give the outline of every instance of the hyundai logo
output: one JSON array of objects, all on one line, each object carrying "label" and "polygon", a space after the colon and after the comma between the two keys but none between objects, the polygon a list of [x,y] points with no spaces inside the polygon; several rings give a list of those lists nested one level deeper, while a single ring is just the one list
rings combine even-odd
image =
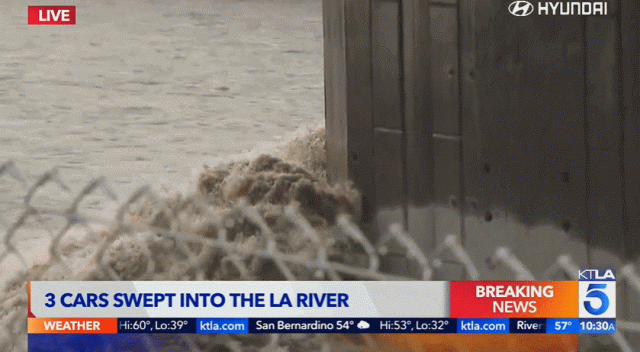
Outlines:
[{"label": "hyundai logo", "polygon": [[527,16],[531,14],[534,10],[534,6],[530,3],[528,1],[524,1],[520,0],[521,1],[515,1],[510,4],[508,8],[510,13],[515,16]]}]

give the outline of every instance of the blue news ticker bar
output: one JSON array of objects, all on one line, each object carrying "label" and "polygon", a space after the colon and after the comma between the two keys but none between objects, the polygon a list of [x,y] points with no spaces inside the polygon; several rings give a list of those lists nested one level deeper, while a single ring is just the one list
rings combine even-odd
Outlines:
[{"label": "blue news ticker bar", "polygon": [[579,319],[575,318],[576,319],[547,319],[546,330],[547,334],[579,334]]},{"label": "blue news ticker bar", "polygon": [[118,318],[118,333],[182,333],[191,334],[196,333],[196,318]]},{"label": "blue news ticker bar", "polygon": [[509,333],[524,334],[546,333],[547,327],[547,319],[535,318],[528,319],[516,318],[509,319]]},{"label": "blue news ticker bar", "polygon": [[392,333],[446,333],[451,334],[456,333],[456,319],[443,318],[350,318],[268,318],[266,319],[248,319],[250,324],[249,333],[253,334],[266,333],[340,333],[346,334],[351,333],[361,334]]},{"label": "blue news ticker bar", "polygon": [[223,334],[282,334],[308,333],[381,334],[401,333],[412,334],[609,334],[616,333],[616,319],[591,319],[489,318],[484,319],[448,318],[196,318],[118,318],[118,333],[172,333]]},{"label": "blue news ticker bar", "polygon": [[476,319],[465,319],[459,318],[457,321],[457,334],[508,334],[510,327],[510,320],[507,318],[498,318]]},{"label": "blue news ticker bar", "polygon": [[580,318],[579,321],[579,334],[611,334],[615,333],[616,329],[616,323],[614,318]]},{"label": "blue news ticker bar", "polygon": [[201,318],[197,320],[197,334],[249,334],[249,319],[237,318]]}]

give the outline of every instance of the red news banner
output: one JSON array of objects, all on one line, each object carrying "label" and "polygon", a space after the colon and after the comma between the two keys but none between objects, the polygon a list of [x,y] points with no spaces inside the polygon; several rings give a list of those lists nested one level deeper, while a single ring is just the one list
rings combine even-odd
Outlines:
[{"label": "red news banner", "polygon": [[539,281],[533,282],[511,282],[479,281],[467,282],[450,282],[450,318],[578,318],[578,282],[543,282]]},{"label": "red news banner", "polygon": [[28,6],[28,25],[76,25],[76,6]]}]

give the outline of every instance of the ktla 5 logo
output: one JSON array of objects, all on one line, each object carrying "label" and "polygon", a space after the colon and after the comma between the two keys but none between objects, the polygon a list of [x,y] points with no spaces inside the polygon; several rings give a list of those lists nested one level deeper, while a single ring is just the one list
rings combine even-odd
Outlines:
[{"label": "ktla 5 logo", "polygon": [[616,318],[616,288],[615,275],[613,270],[605,269],[588,269],[580,271],[579,294],[579,318]]}]

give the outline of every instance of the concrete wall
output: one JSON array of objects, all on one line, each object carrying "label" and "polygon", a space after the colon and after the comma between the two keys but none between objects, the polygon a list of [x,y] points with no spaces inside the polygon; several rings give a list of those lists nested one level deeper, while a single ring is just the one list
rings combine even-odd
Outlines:
[{"label": "concrete wall", "polygon": [[[541,16],[515,17],[508,12],[509,0],[324,0],[325,62],[329,175],[333,180],[352,179],[365,196],[365,222],[374,238],[382,236],[391,223],[400,222],[427,254],[450,233],[458,234],[485,279],[509,279],[510,273],[486,261],[500,245],[507,247],[539,278],[560,254],[570,254],[579,266],[637,264],[640,257],[640,133],[639,116],[640,96],[640,6],[633,0],[608,1],[609,16]],[[637,293],[621,284],[621,316],[640,318]],[[438,275],[444,280],[466,278],[453,257]],[[628,336],[639,347],[639,336]]]}]

